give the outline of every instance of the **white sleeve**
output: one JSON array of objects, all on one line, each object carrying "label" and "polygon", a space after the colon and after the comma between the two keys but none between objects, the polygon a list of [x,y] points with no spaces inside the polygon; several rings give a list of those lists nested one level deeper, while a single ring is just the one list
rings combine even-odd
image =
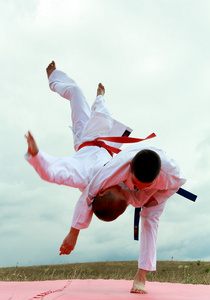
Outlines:
[{"label": "white sleeve", "polygon": [[142,210],[140,214],[141,218],[140,217],[141,223],[141,230],[140,249],[140,253],[138,263],[138,268],[140,268],[149,271],[155,271],[156,269],[156,245],[158,228],[159,222],[159,218],[161,215],[164,209],[166,202],[162,202],[161,204],[155,206],[149,207],[142,207]]},{"label": "white sleeve", "polygon": [[88,227],[91,221],[93,213],[92,208],[92,204],[90,200],[86,197],[87,193],[84,191],[80,197],[76,205],[74,212],[72,223],[72,227],[79,230],[84,229]]},{"label": "white sleeve", "polygon": [[78,188],[84,188],[83,186],[87,183],[85,182],[83,183],[81,178],[77,175],[78,176],[74,176],[78,173],[75,163],[74,159],[71,157],[58,158],[54,157],[51,156],[41,150],[40,149],[38,153],[36,156],[32,156],[27,153],[26,152],[25,158],[34,168],[39,175],[43,180],[61,185],[65,185]]},{"label": "white sleeve", "polygon": [[[160,187],[162,188],[159,188],[159,184],[157,184],[157,191],[152,195],[156,200],[159,203],[166,201],[167,199],[177,192],[180,187],[181,186],[186,182],[186,178],[185,177],[182,173],[178,164],[172,158],[169,163],[165,166],[165,170],[163,172],[162,169],[159,178],[160,182]],[[161,187],[163,181],[165,186]]]},{"label": "white sleeve", "polygon": [[175,188],[174,188],[166,190],[159,190],[155,193],[152,195],[159,204],[165,201],[174,194],[178,191],[179,187]]}]

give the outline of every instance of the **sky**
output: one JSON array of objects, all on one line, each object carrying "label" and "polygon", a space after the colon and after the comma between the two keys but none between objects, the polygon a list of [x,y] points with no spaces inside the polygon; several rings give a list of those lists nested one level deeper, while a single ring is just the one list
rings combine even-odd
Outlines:
[{"label": "sky", "polygon": [[0,116],[1,135],[0,144],[1,151],[0,162],[0,267],[104,261],[138,260],[139,242],[133,240],[133,221],[134,207],[128,207],[125,213],[115,221],[110,223],[101,222],[94,217],[89,228],[81,231],[76,247],[69,256],[59,256],[60,245],[70,229],[74,208],[80,195],[79,191],[73,188],[61,186],[43,181],[23,157],[28,148],[24,135],[28,130],[32,132],[40,149],[56,157],[70,156],[74,155],[72,134],[69,128],[71,124],[69,103],[49,89],[45,68],[51,61],[55,60],[57,68],[71,75],[82,88],[90,105],[95,99],[97,84],[102,81],[106,89],[106,103],[114,118],[126,124],[134,130],[131,136],[143,138],[153,132],[158,136],[149,143],[165,150],[168,155],[178,161],[181,168],[187,179],[184,188],[198,195],[197,201],[194,203],[176,194],[169,199],[160,221],[157,245],[157,260],[193,260],[210,261],[210,195],[210,125],[209,121],[210,101],[210,38],[210,2],[206,0],[69,0],[0,0],[0,29],[1,33],[0,64],[1,103]]}]

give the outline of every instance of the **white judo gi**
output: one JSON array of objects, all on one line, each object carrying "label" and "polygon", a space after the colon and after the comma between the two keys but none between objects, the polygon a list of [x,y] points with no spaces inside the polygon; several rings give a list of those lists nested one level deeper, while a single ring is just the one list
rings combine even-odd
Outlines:
[{"label": "white judo gi", "polygon": [[[25,157],[29,163],[33,166],[42,179],[46,180],[46,181],[78,188],[83,191],[93,177],[101,167],[109,161],[112,157],[106,149],[95,146],[91,146],[85,147],[77,151],[79,146],[86,141],[91,141],[98,137],[111,136],[122,136],[126,130],[132,133],[132,129],[119,122],[111,117],[109,112],[105,105],[105,101],[101,95],[96,98],[91,109],[88,104],[82,91],[74,81],[62,71],[54,70],[49,78],[49,83],[51,90],[56,92],[61,96],[70,101],[71,109],[72,129],[74,140],[74,147],[76,151],[75,155],[71,157],[57,158],[49,155],[40,149],[36,156],[32,156],[27,153]],[[111,143],[114,147],[118,148],[122,145],[118,143]]]},{"label": "white judo gi", "polygon": [[[97,97],[90,111],[90,109],[82,92],[75,82],[64,73],[55,69],[49,78],[50,88],[62,96],[70,101],[72,112],[72,129],[74,136],[74,147],[77,152],[73,157],[57,158],[51,156],[40,150],[36,156],[25,155],[26,159],[35,169],[42,179],[52,182],[78,188],[83,192],[76,206],[72,223],[72,227],[80,230],[88,227],[92,217],[92,201],[95,196],[101,190],[117,184],[121,184],[128,203],[136,207],[143,207],[141,213],[141,232],[140,253],[138,266],[143,269],[152,271],[156,269],[156,241],[159,218],[164,208],[166,200],[177,191],[180,186],[184,184],[186,180],[182,174],[177,163],[173,160],[167,157],[163,151],[151,146],[141,143],[128,147],[112,158],[107,150],[94,146],[88,146],[77,151],[78,147],[85,141],[91,141],[98,137],[109,136],[122,136],[125,130],[132,131],[131,129],[119,122],[111,118],[109,113],[104,104],[103,96]],[[131,181],[130,174],[130,163],[135,154],[142,149],[150,149],[156,151],[160,156],[162,165],[160,174],[151,186],[142,191],[135,190]],[[152,195],[159,204],[153,207],[144,207]],[[119,148],[122,145],[111,143],[112,146]]]},{"label": "white judo gi", "polygon": [[[141,142],[124,149],[104,166],[97,173],[86,188],[79,199],[76,206],[73,218],[72,227],[79,229],[87,228],[88,227],[92,217],[92,202],[94,198],[101,189],[105,189],[114,185],[120,184],[127,199],[127,203],[132,205],[135,207],[142,207],[141,214],[141,226],[140,253],[138,263],[138,267],[145,270],[152,271],[156,270],[156,244],[159,219],[165,206],[166,200],[176,192],[186,181],[176,161],[168,157],[164,151]],[[137,152],[144,149],[149,149],[154,151],[160,156],[161,162],[161,170],[158,176],[150,186],[141,191],[135,190],[131,180],[130,162]],[[150,207],[145,206],[151,197],[154,197],[158,204],[158,205]]]}]

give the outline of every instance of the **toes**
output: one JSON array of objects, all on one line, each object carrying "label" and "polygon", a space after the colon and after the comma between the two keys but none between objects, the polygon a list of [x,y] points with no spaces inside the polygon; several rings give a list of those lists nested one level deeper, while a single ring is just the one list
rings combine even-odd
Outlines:
[{"label": "toes", "polygon": [[132,288],[130,291],[130,293],[134,293],[143,294],[147,294],[147,292],[141,289],[136,289]]},{"label": "toes", "polygon": [[55,66],[55,62],[53,61],[48,65],[47,69],[54,68]]},{"label": "toes", "polygon": [[97,92],[97,96],[102,95],[103,97],[105,93],[105,89],[104,86],[100,83],[98,85]]},{"label": "toes", "polygon": [[99,82],[98,86],[99,88],[104,89],[104,87],[101,82],[100,84]]}]

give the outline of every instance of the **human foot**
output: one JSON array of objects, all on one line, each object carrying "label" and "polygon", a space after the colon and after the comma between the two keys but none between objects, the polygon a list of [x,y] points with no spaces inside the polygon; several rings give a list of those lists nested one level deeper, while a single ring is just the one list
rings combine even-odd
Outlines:
[{"label": "human foot", "polygon": [[56,69],[55,63],[53,60],[48,66],[46,69],[47,74],[48,78],[49,78],[49,77],[54,70]]},{"label": "human foot", "polygon": [[97,96],[102,95],[103,97],[105,93],[105,89],[104,86],[100,83],[98,85],[97,92]]},{"label": "human foot", "polygon": [[130,292],[132,293],[147,294],[147,292],[145,288],[146,277],[147,271],[142,269],[138,268],[138,270],[134,278],[133,285],[133,286]]},{"label": "human foot", "polygon": [[134,278],[133,285],[133,286],[131,290],[130,289],[130,293],[136,293],[143,294],[147,294],[147,292],[145,288],[145,283],[137,280],[135,279]]}]

